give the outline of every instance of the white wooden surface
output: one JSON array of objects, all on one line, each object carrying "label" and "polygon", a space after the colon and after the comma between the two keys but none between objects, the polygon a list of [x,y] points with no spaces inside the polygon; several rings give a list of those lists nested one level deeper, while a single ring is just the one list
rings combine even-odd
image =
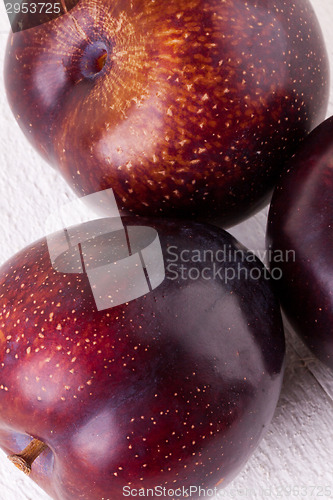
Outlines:
[{"label": "white wooden surface", "polygon": [[[230,485],[219,493],[216,499],[256,499],[287,498],[296,499],[333,498],[333,373],[318,363],[288,328],[286,332],[288,345],[286,374],[282,392],[275,416],[264,439],[244,469]],[[75,197],[61,178],[46,165],[24,138],[12,116],[6,101],[2,77],[0,77],[0,218],[1,230],[0,265],[21,248],[45,234],[44,223],[47,216],[58,206]],[[4,453],[0,451],[0,500],[48,500],[48,496],[31,481],[10,464]],[[230,230],[238,239],[253,250],[263,250],[267,211],[267,208],[251,219]],[[333,71],[333,0],[312,0],[325,36]],[[0,55],[1,73],[9,24],[5,14],[3,2],[0,1]],[[333,115],[333,80],[332,76],[330,105],[327,115]]]}]

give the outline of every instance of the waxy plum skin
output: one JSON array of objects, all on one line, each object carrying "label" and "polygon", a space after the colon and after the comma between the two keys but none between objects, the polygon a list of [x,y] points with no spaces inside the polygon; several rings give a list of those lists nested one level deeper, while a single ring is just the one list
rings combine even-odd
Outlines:
[{"label": "waxy plum skin", "polygon": [[[328,101],[329,85],[328,58],[319,24],[308,0],[283,1],[231,0],[134,0],[81,0],[68,13],[55,20],[10,36],[5,61],[5,83],[9,103],[20,126],[30,141],[49,162],[56,167],[80,197],[111,187],[116,195],[118,206],[126,212],[144,215],[187,217],[218,217],[224,228],[232,225],[254,213],[267,203],[278,175],[287,159],[295,152],[301,140],[324,119]],[[104,50],[107,54],[105,65],[98,73],[92,70]]]},{"label": "waxy plum skin", "polygon": [[[160,484],[172,488],[194,485],[210,488],[225,486],[241,468],[258,443],[274,412],[282,383],[285,344],[279,305],[267,279],[236,279],[225,284],[222,279],[174,280],[166,278],[160,286],[143,297],[105,311],[97,311],[85,274],[62,274],[52,269],[45,238],[18,253],[0,269],[0,347],[0,445],[8,453],[18,452],[28,443],[30,435],[43,441],[51,448],[39,456],[32,466],[31,477],[55,499],[121,500],[123,486],[152,488]],[[166,264],[169,246],[190,250],[207,248],[215,252],[227,244],[234,250],[243,248],[235,239],[219,228],[197,223],[165,220],[124,218],[125,225],[149,225],[158,231]],[[264,269],[261,261],[243,262],[239,257],[233,262],[220,263],[224,269],[228,266]],[[208,263],[196,262],[199,270]]]},{"label": "waxy plum skin", "polygon": [[[285,313],[291,324],[312,352],[326,365],[333,369],[333,195],[333,116],[314,130],[295,156],[290,161],[288,170],[279,182],[274,193],[270,209],[267,228],[267,245],[273,252],[271,267],[281,268],[282,278],[276,281],[276,288]],[[274,254],[285,256],[291,249],[294,253],[294,258],[274,261]]]}]

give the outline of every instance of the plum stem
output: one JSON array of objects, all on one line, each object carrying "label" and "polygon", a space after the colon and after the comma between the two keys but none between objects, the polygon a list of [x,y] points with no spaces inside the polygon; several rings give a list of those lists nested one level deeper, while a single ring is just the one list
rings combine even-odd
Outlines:
[{"label": "plum stem", "polygon": [[37,439],[33,439],[26,447],[21,453],[10,455],[7,457],[13,464],[27,475],[29,475],[31,471],[32,464],[35,460],[47,447],[45,443]]},{"label": "plum stem", "polygon": [[67,13],[68,12],[65,2],[65,0],[60,0],[61,2],[61,3],[64,13]]}]

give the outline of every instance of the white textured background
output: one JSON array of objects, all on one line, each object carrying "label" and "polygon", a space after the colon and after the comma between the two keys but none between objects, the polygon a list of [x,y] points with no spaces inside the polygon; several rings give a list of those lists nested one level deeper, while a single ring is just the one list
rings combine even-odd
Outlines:
[{"label": "white textured background", "polygon": [[[294,499],[333,498],[333,373],[318,363],[288,328],[286,332],[288,347],[285,381],[274,419],[264,439],[240,475],[215,498],[236,499]],[[75,197],[60,176],[53,171],[37,154],[22,135],[7,105],[2,76],[2,67],[9,25],[3,4],[0,0],[0,207],[1,238],[0,243],[0,264],[26,245],[45,235],[44,222],[49,213]],[[47,495],[13,466],[0,450],[0,500],[48,500]],[[251,219],[229,231],[252,250],[264,250],[264,238],[267,209]],[[332,70],[331,96],[328,116],[333,114],[333,0],[312,0],[326,39]]]}]

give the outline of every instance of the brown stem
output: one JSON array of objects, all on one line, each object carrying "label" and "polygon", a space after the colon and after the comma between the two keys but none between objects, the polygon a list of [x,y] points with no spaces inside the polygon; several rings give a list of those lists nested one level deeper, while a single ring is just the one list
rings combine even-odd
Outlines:
[{"label": "brown stem", "polygon": [[48,447],[45,443],[37,439],[33,439],[26,447],[21,453],[17,454],[9,455],[8,458],[13,464],[27,475],[29,475],[31,471],[31,467],[34,460]]},{"label": "brown stem", "polygon": [[97,71],[100,72],[103,68],[105,65],[108,55],[106,51],[97,59],[96,63]]},{"label": "brown stem", "polygon": [[64,13],[67,13],[68,12],[65,2],[65,0],[60,0]]}]

